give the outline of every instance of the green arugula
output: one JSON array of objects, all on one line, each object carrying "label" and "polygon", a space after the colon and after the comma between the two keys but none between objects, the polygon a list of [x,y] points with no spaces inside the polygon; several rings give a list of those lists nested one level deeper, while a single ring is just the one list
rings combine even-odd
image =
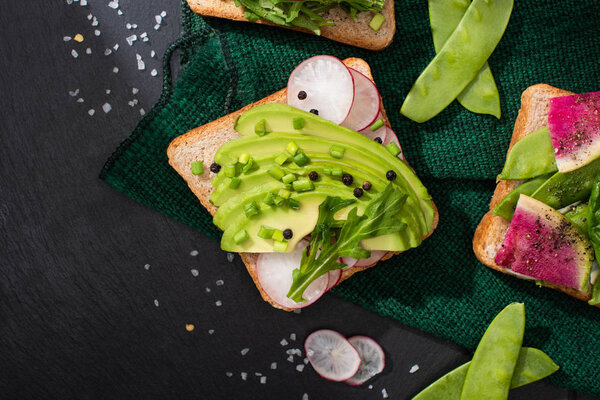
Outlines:
[{"label": "green arugula", "polygon": [[293,271],[293,281],[287,297],[297,302],[305,301],[302,296],[307,287],[318,278],[332,270],[343,268],[347,266],[337,261],[341,257],[366,258],[370,257],[370,252],[360,247],[359,243],[365,239],[406,230],[406,225],[394,217],[402,210],[407,196],[390,182],[383,191],[372,198],[368,204],[362,216],[358,216],[356,206],[349,212],[346,220],[335,220],[334,214],[354,203],[355,199],[342,199],[338,197],[328,197],[319,207],[319,213],[316,225],[310,237],[308,251],[303,253],[300,266]]},{"label": "green arugula", "polygon": [[378,12],[382,10],[384,0],[267,0],[234,0],[237,6],[244,6],[244,16],[251,21],[255,21],[262,18],[275,24],[285,26],[293,26],[307,29],[320,36],[322,26],[335,26],[334,22],[323,18],[320,14],[334,7],[339,7],[347,13],[352,19],[356,20],[356,13],[360,11],[374,11]]},{"label": "green arugula", "polygon": [[[587,230],[595,252],[596,261],[600,263],[600,177],[598,177],[593,185],[588,204]],[[600,304],[600,279],[599,277],[593,286],[592,298],[588,301],[590,305],[595,305]]]}]

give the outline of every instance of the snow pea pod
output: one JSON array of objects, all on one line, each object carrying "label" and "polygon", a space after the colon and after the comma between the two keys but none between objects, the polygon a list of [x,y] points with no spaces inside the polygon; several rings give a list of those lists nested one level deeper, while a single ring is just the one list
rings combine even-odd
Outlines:
[{"label": "snow pea pod", "polygon": [[435,116],[450,104],[466,87],[475,77],[490,56],[500,40],[505,30],[513,8],[514,0],[474,0],[469,7],[461,21],[438,53],[417,79],[407,96],[401,108],[401,113],[416,122],[424,122]]},{"label": "snow pea pod", "polygon": [[[512,379],[510,387],[512,389],[517,388],[544,378],[557,371],[559,367],[554,363],[550,357],[540,350],[534,348],[524,347],[520,351],[519,356]],[[417,395],[411,400],[459,400],[464,382],[470,362],[468,362],[448,373],[433,383]]]},{"label": "snow pea pod", "polygon": [[535,178],[520,185],[502,199],[496,206],[493,211],[493,215],[502,217],[510,221],[514,213],[518,201],[521,194],[531,196],[551,175],[543,175],[543,176]]},{"label": "snow pea pod", "polygon": [[565,213],[564,216],[568,218],[572,222],[580,228],[584,232],[588,232],[587,226],[588,214],[588,204],[583,203],[574,207]]},{"label": "snow pea pod", "polygon": [[563,173],[557,172],[544,183],[530,196],[556,209],[559,209],[579,201],[583,201],[589,198],[596,177],[600,176],[600,158],[589,164],[573,171]]},{"label": "snow pea pod", "polygon": [[[493,115],[499,118],[501,114],[499,93],[490,68],[487,61],[479,71],[476,76],[458,96],[457,99],[461,105],[472,112]],[[460,0],[456,1],[440,0],[429,0],[429,10],[431,29],[436,52],[440,51],[444,44],[459,24],[470,4],[470,0]]]},{"label": "snow pea pod", "polygon": [[460,400],[507,400],[512,378],[518,360],[522,343],[525,325],[525,311],[523,303],[512,303],[499,313],[488,327],[477,348],[467,372],[461,394]]},{"label": "snow pea pod", "polygon": [[505,180],[513,180],[528,179],[545,174],[558,171],[556,163],[550,135],[548,128],[543,128],[524,137],[516,143],[513,146],[508,153],[504,168],[498,178]]}]

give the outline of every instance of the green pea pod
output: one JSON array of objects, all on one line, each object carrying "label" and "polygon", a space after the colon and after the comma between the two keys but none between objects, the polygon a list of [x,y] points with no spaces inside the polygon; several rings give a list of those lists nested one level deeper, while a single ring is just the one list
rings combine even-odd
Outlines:
[{"label": "green pea pod", "polygon": [[503,172],[499,175],[499,179],[508,180],[530,179],[545,174],[557,172],[557,167],[549,131],[547,126],[524,137],[515,144],[508,153]]},{"label": "green pea pod", "polygon": [[[596,262],[600,261],[600,177],[596,177],[592,187],[588,203],[587,226],[587,230],[595,252]],[[597,279],[594,283],[592,291],[592,297],[589,301],[589,305],[596,305],[600,304],[600,281]]]},{"label": "green pea pod", "polygon": [[497,204],[492,213],[496,216],[500,216],[510,221],[514,213],[518,201],[521,194],[531,196],[551,175],[543,175],[543,176],[535,178],[520,185],[507,195]]},{"label": "green pea pod", "polygon": [[525,325],[525,311],[523,303],[512,303],[499,313],[490,324],[482,338],[475,352],[467,372],[461,394],[460,400],[507,400],[512,378],[518,360],[522,343]]},{"label": "green pea pod", "polygon": [[[540,350],[534,348],[524,347],[520,351],[519,356],[512,379],[510,387],[512,389],[517,388],[544,378],[557,371],[560,368],[554,363],[550,357]],[[464,382],[470,362],[468,362],[448,373],[433,383],[412,399],[414,400],[459,400]]]},{"label": "green pea pod", "polygon": [[401,108],[401,113],[416,122],[424,122],[432,118],[448,106],[467,86],[475,77],[490,56],[500,40],[505,30],[513,8],[514,0],[474,0],[470,5],[460,23],[434,58],[417,79],[407,96]]},{"label": "green pea pod", "polygon": [[[499,93],[491,71],[487,62],[483,66],[476,76],[458,96],[457,99],[461,105],[472,112],[493,115],[499,118],[501,114]],[[459,24],[470,4],[470,0],[449,1],[445,0],[429,0],[429,11],[430,21],[434,45],[436,52],[440,51],[444,44]]]},{"label": "green pea pod", "polygon": [[592,190],[592,187],[597,176],[600,176],[600,158],[589,164],[573,171],[562,173],[558,172],[551,177],[534,192],[531,197],[541,201],[546,204],[556,209],[559,209],[579,201],[583,201],[588,199]]},{"label": "green pea pod", "polygon": [[564,216],[566,217],[583,231],[587,234],[588,230],[587,226],[588,214],[588,204],[583,203],[574,207],[565,213]]}]

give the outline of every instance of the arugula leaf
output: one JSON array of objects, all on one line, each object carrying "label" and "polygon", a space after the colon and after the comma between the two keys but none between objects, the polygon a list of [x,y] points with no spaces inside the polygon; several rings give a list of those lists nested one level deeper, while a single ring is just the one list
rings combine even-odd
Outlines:
[{"label": "arugula leaf", "polygon": [[372,198],[368,204],[362,216],[358,216],[356,206],[349,212],[346,220],[336,220],[334,216],[336,212],[351,205],[355,200],[345,200],[338,197],[327,197],[319,207],[319,213],[317,222],[310,239],[308,252],[303,253],[300,266],[293,271],[293,281],[287,297],[297,302],[305,301],[302,296],[307,287],[316,279],[332,270],[344,268],[344,264],[337,262],[340,257],[366,258],[370,257],[370,252],[358,246],[362,240],[400,231],[406,228],[406,224],[399,221],[394,217],[403,209],[407,196],[390,182],[382,192]]},{"label": "arugula leaf", "polygon": [[[595,252],[596,261],[600,264],[600,178],[599,176],[593,184],[588,206],[587,230]],[[600,304],[600,278],[598,278],[593,286],[592,298],[588,301],[590,305],[595,305]]]}]

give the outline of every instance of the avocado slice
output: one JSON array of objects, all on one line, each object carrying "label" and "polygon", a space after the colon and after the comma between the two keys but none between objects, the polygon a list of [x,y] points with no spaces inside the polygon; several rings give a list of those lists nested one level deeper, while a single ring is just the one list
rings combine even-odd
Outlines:
[{"label": "avocado slice", "polygon": [[[235,122],[234,129],[244,136],[255,136],[255,127],[257,123],[264,121],[267,132],[280,132],[296,133],[339,141],[345,145],[355,145],[364,152],[378,155],[392,165],[398,176],[402,176],[411,189],[407,194],[417,198],[419,207],[423,213],[428,232],[431,230],[435,213],[431,199],[426,189],[409,166],[405,163],[385,150],[381,145],[350,129],[340,126],[311,113],[303,111],[283,103],[270,103],[254,107],[242,114]],[[301,117],[304,123],[302,129],[295,129],[293,120]],[[356,168],[360,168],[362,164],[359,160]],[[265,138],[272,134],[268,133]]]}]

